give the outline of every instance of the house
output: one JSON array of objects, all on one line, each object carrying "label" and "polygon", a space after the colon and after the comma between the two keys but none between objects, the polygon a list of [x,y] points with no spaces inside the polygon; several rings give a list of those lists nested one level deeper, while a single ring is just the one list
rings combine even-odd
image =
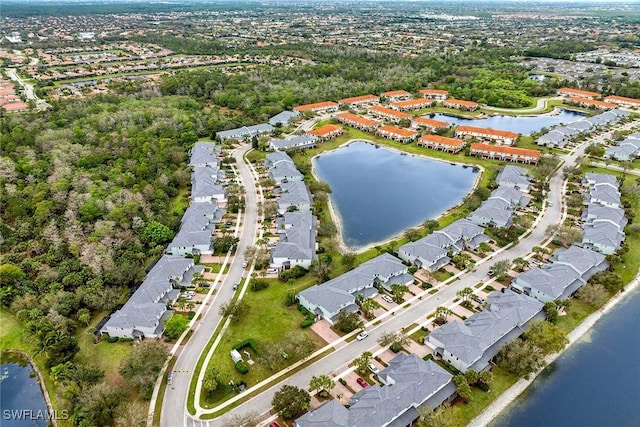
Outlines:
[{"label": "house", "polygon": [[461,125],[456,128],[455,137],[470,137],[483,139],[493,141],[497,144],[508,145],[513,145],[518,137],[517,133],[507,131],[490,129],[472,126],[465,126]]},{"label": "house", "polygon": [[610,255],[616,253],[624,241],[625,236],[623,231],[616,225],[606,221],[596,221],[584,225],[583,230],[582,247],[594,250],[606,255]]},{"label": "house", "polygon": [[403,90],[393,90],[395,91],[390,91],[384,92],[380,95],[392,102],[395,101],[410,99],[412,94],[408,92]]},{"label": "house", "polygon": [[570,136],[563,132],[558,129],[555,129],[541,136],[536,140],[536,144],[542,146],[564,148],[570,137]]},{"label": "house", "polygon": [[191,203],[182,217],[180,229],[172,241],[167,247],[166,251],[173,255],[184,256],[189,255],[212,254],[214,249],[212,236],[215,229],[215,224],[219,223],[224,212],[223,210],[217,209],[216,203],[203,202],[205,203]]},{"label": "house", "polygon": [[396,126],[385,125],[379,127],[376,132],[376,134],[385,138],[389,139],[403,143],[407,143],[413,140],[417,137],[418,134],[419,133],[413,130],[396,127]]},{"label": "house", "polygon": [[283,217],[277,221],[279,226],[280,240],[271,252],[270,263],[271,268],[288,269],[297,265],[308,269],[316,256],[317,218],[308,211],[285,212]]},{"label": "house", "polygon": [[[636,158],[640,157],[640,137],[628,136],[625,140],[621,141],[617,146],[608,147],[605,151],[604,158],[612,158],[619,161],[631,161]],[[638,133],[634,135],[640,135],[640,133]]]},{"label": "house", "polygon": [[385,253],[362,264],[354,269],[324,283],[304,290],[296,296],[300,304],[319,318],[324,318],[331,324],[335,323],[335,318],[342,309],[348,312],[357,311],[356,298],[358,294],[365,298],[377,296],[379,287],[390,288],[392,284],[408,285],[413,279],[408,273],[408,268],[397,258],[389,254]]},{"label": "house", "polygon": [[582,185],[589,187],[590,190],[600,186],[607,186],[613,189],[618,190],[619,186],[618,182],[615,176],[609,174],[595,173],[586,173],[582,181]]},{"label": "house", "polygon": [[587,282],[581,279],[581,275],[575,268],[564,263],[554,263],[540,267],[533,267],[517,276],[511,283],[512,287],[544,303],[550,301],[568,298]]},{"label": "house", "polygon": [[425,128],[430,130],[434,131],[439,128],[447,128],[451,125],[447,122],[436,120],[425,117],[417,117],[412,119],[411,123],[411,127],[415,129]]},{"label": "house", "polygon": [[292,181],[286,182],[282,181],[280,185],[282,192],[277,202],[278,213],[283,214],[290,210],[311,210],[312,196],[305,184],[301,181]]},{"label": "house", "polygon": [[537,164],[542,154],[537,150],[492,145],[480,143],[473,143],[470,147],[469,155],[473,155],[487,159],[495,159],[505,161],[518,162],[528,164]]},{"label": "house", "polygon": [[414,99],[402,101],[399,101],[391,103],[391,107],[399,111],[407,111],[427,108],[433,106],[436,102],[428,98],[420,98],[418,99]]},{"label": "house", "polygon": [[127,338],[160,338],[164,331],[164,323],[172,312],[166,308],[177,300],[180,292],[179,287],[189,285],[195,273],[202,273],[205,269],[201,266],[195,266],[193,259],[167,255],[163,255],[149,272],[143,282],[123,307],[113,313],[109,318],[100,331],[112,337]]},{"label": "house", "polygon": [[[288,160],[278,160],[269,167],[269,172],[270,176],[278,185],[286,182],[291,182],[302,181],[304,177],[302,173],[300,173],[288,155],[287,156]],[[267,155],[267,163],[270,163],[270,157],[273,162],[276,158],[272,156],[279,153],[286,154],[281,152],[278,152]]]},{"label": "house", "polygon": [[294,137],[290,139],[275,139],[270,141],[271,148],[277,151],[300,150],[302,149],[315,148],[316,146],[317,137],[313,135],[300,135]]},{"label": "house", "polygon": [[550,259],[554,265],[565,265],[573,269],[579,276],[582,281],[586,282],[594,275],[598,272],[606,270],[609,266],[604,255],[582,247],[573,245],[568,248],[560,248],[556,250]]},{"label": "house", "polygon": [[625,211],[620,208],[616,208],[605,206],[598,204],[589,204],[583,212],[582,219],[585,223],[602,222],[608,222],[615,225],[621,231],[623,231],[628,222],[627,218],[625,216]]},{"label": "house", "polygon": [[294,111],[301,113],[307,111],[314,113],[323,112],[334,112],[338,111],[338,104],[334,102],[330,101],[325,101],[327,102],[322,102],[303,105],[294,107]]},{"label": "house", "polygon": [[640,107],[640,99],[636,99],[612,95],[604,98],[604,102],[612,103],[624,106],[637,108]]},{"label": "house", "polygon": [[450,93],[446,90],[432,89],[423,89],[419,91],[421,95],[426,98],[433,99],[437,101],[443,101],[447,99],[449,94]]},{"label": "house", "polygon": [[244,140],[252,138],[253,136],[257,136],[270,133],[273,131],[274,127],[271,124],[266,123],[249,126],[244,126],[239,128],[216,132],[216,138],[221,142],[227,139],[231,139]]},{"label": "house", "polygon": [[364,95],[342,99],[338,101],[338,104],[343,105],[350,106],[348,107],[354,106],[371,104],[379,102],[379,97],[371,94],[367,94],[369,95]]},{"label": "house", "polygon": [[490,368],[490,362],[502,348],[525,332],[526,328],[532,321],[544,318],[543,303],[524,295],[518,294],[506,288],[503,292],[492,292],[487,298],[488,304],[484,310],[471,316],[462,322],[458,320],[454,320],[435,330],[427,336],[425,343],[434,349],[438,355],[463,373],[471,369],[478,371]]},{"label": "house", "polygon": [[525,168],[517,166],[508,165],[497,175],[496,181],[499,185],[514,188],[524,192],[530,192],[530,182],[528,170]]},{"label": "house", "polygon": [[219,169],[206,166],[206,167],[199,166],[194,168],[193,170],[191,182],[192,186],[191,193],[191,200],[194,202],[211,202],[222,203],[227,201],[227,197],[226,190],[219,184],[217,184]]},{"label": "house", "polygon": [[448,255],[448,250],[432,242],[432,234],[417,241],[407,243],[399,247],[397,251],[398,257],[405,261],[410,263],[415,266],[430,271],[434,271],[448,264],[451,260]]},{"label": "house", "polygon": [[520,191],[514,188],[502,186],[500,186],[492,192],[489,199],[499,199],[504,201],[510,205],[514,209],[515,209],[527,206],[530,201],[530,198]]},{"label": "house", "polygon": [[384,426],[409,426],[419,418],[419,409],[435,409],[445,402],[452,401],[456,394],[456,388],[452,380],[452,375],[431,360],[426,361],[413,354],[401,353],[389,362],[389,366],[380,372],[378,376],[385,385],[383,386],[377,384],[366,388],[353,395],[348,409],[340,404],[338,400],[330,400],[299,418],[295,422],[295,427],[361,427]]},{"label": "house", "polygon": [[450,138],[446,137],[442,137],[438,135],[423,135],[418,139],[417,145],[442,151],[456,153],[463,149],[465,145],[465,142],[458,139]]},{"label": "house", "polygon": [[373,106],[368,109],[369,113],[375,116],[383,118],[388,120],[394,123],[397,123],[402,120],[410,119],[412,118],[411,114],[406,113],[397,111],[386,107],[380,106]]},{"label": "house", "polygon": [[189,166],[194,167],[211,167],[219,169],[220,167],[220,160],[217,156],[219,151],[215,144],[206,142],[198,142],[190,149],[190,159]]},{"label": "house", "polygon": [[616,104],[603,101],[595,100],[588,98],[575,97],[571,97],[569,102],[576,105],[587,108],[594,108],[604,110],[616,108]]},{"label": "house", "polygon": [[355,128],[366,131],[370,132],[374,131],[380,126],[381,122],[347,112],[343,112],[336,115],[336,119],[340,122],[348,125]]},{"label": "house", "polygon": [[622,206],[620,198],[621,196],[619,191],[615,188],[608,185],[598,185],[589,192],[585,199],[585,204],[593,204],[595,203],[613,208],[621,208]]},{"label": "house", "polygon": [[283,126],[289,125],[293,122],[300,116],[300,112],[295,110],[293,111],[289,111],[285,110],[271,117],[268,121],[270,125],[275,127],[279,124]]},{"label": "house", "polygon": [[566,87],[558,88],[557,92],[558,96],[577,97],[575,96],[590,99],[598,98],[601,97],[601,94],[596,92],[582,90]]},{"label": "house", "polygon": [[335,125],[327,124],[312,130],[307,131],[307,134],[317,137],[319,140],[324,141],[337,137],[343,133],[342,127]]},{"label": "house", "polygon": [[478,103],[471,101],[459,100],[450,98],[444,101],[442,105],[446,108],[450,108],[468,111],[475,111],[479,107]]},{"label": "house", "polygon": [[512,225],[512,218],[514,211],[514,209],[509,202],[498,198],[489,198],[482,203],[478,208],[466,218],[476,225],[484,226],[499,227],[508,227]]}]

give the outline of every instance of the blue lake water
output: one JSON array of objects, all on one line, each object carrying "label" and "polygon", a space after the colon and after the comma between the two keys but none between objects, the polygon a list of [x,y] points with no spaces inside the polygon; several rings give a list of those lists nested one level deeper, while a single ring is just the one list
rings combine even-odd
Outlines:
[{"label": "blue lake water", "polygon": [[330,198],[334,208],[341,219],[343,240],[347,246],[355,249],[387,239],[421,223],[425,220],[435,218],[448,209],[460,202],[473,186],[478,170],[472,167],[457,165],[410,155],[359,141],[314,158],[313,164],[316,174],[332,188]]},{"label": "blue lake water", "polygon": [[470,119],[451,116],[446,114],[438,113],[428,115],[428,117],[454,124],[458,124],[510,131],[526,135],[539,131],[543,128],[549,128],[556,125],[565,124],[579,120],[585,117],[582,113],[561,109],[559,114],[553,115],[523,116],[514,116],[498,115],[480,119]]},{"label": "blue lake water", "polygon": [[614,426],[619,427],[640,425],[640,309],[640,290],[636,289],[610,312],[604,316],[584,338],[570,348],[541,374],[525,392],[503,413],[492,423],[490,427],[536,427],[541,426],[556,427]]},{"label": "blue lake water", "polygon": [[11,362],[5,363],[5,358],[3,354],[3,362],[0,366],[0,405],[1,413],[0,426],[5,427],[47,427],[48,423],[45,419],[47,408],[42,391],[32,368],[30,364],[17,360],[12,356],[8,356]]}]

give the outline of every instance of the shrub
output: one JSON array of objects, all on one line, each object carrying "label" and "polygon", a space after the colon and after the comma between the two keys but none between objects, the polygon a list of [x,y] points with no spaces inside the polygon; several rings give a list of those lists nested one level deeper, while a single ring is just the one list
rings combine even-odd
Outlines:
[{"label": "shrub", "polygon": [[402,350],[402,346],[400,343],[396,342],[390,346],[391,351],[392,351],[395,353],[397,353],[401,351]]},{"label": "shrub", "polygon": [[314,323],[314,320],[312,319],[306,318],[305,320],[301,322],[300,327],[304,329],[310,326]]},{"label": "shrub", "polygon": [[496,289],[492,286],[490,285],[486,285],[488,286],[485,286],[485,290],[488,292],[494,291]]},{"label": "shrub", "polygon": [[248,373],[249,370],[245,363],[242,361],[237,361],[234,366],[239,373],[244,375],[244,374]]},{"label": "shrub", "polygon": [[259,291],[268,288],[269,284],[264,280],[252,280],[251,285],[252,290],[255,291]]},{"label": "shrub", "polygon": [[409,268],[408,271],[409,274],[415,274],[417,271],[418,270],[417,267],[413,266]]},{"label": "shrub", "polygon": [[289,307],[297,302],[295,294],[287,294],[285,301],[285,306]]},{"label": "shrub", "polygon": [[308,309],[307,309],[303,306],[302,305],[298,305],[298,311],[304,315],[305,316],[309,316],[311,314]]},{"label": "shrub", "polygon": [[107,342],[111,343],[115,343],[119,341],[119,337],[114,337],[110,336],[107,338]]},{"label": "shrub", "polygon": [[263,354],[262,353],[259,349],[254,339],[250,338],[248,339],[243,341],[233,346],[232,349],[239,351],[243,349],[248,346],[256,353],[256,355],[260,356]]},{"label": "shrub", "polygon": [[429,283],[426,283],[426,282],[421,285],[422,289],[429,289],[433,287],[433,285]]},{"label": "shrub", "polygon": [[280,280],[285,281],[285,282],[291,279],[296,279],[301,277],[305,275],[308,271],[308,270],[300,266],[297,266],[297,265],[292,268],[288,270],[281,272],[279,276]]}]

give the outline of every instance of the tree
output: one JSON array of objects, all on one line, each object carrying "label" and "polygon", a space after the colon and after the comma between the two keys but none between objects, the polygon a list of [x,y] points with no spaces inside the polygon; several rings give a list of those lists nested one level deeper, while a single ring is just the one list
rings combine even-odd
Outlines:
[{"label": "tree", "polygon": [[603,286],[608,292],[613,293],[617,293],[623,289],[623,285],[622,278],[617,273],[610,271],[601,271],[596,273],[589,279],[589,283]]},{"label": "tree", "polygon": [[410,228],[405,231],[404,236],[406,238],[410,241],[414,241],[420,237],[420,230],[416,228]]},{"label": "tree", "polygon": [[558,312],[557,305],[555,301],[549,301],[544,304],[544,305],[543,309],[545,313],[546,319],[548,321],[551,323],[555,324],[557,321],[558,316]]},{"label": "tree", "polygon": [[117,415],[115,421],[116,427],[145,427],[147,422],[147,417],[148,409],[143,402],[133,400],[125,402],[120,405],[117,410]]},{"label": "tree", "polygon": [[479,372],[478,377],[478,381],[477,385],[483,390],[487,391],[489,386],[493,380],[493,373],[489,370],[484,370]]},{"label": "tree", "polygon": [[457,292],[456,295],[461,298],[463,302],[468,300],[468,299],[472,294],[473,296],[473,291],[471,288],[467,287]]},{"label": "tree", "polygon": [[237,301],[225,303],[220,306],[219,313],[222,316],[228,316],[232,322],[237,322],[245,315],[250,311],[250,307],[248,303],[244,300],[237,300]]},{"label": "tree", "polygon": [[399,304],[403,302],[405,300],[403,299],[405,292],[406,294],[409,290],[408,286],[405,285],[393,284],[391,286],[391,291],[394,301]]},{"label": "tree", "polygon": [[218,388],[227,384],[230,380],[229,375],[221,370],[214,366],[210,365],[205,372],[202,382],[202,389],[210,395],[214,393]]},{"label": "tree", "polygon": [[108,426],[112,425],[117,413],[118,407],[124,400],[125,394],[122,390],[113,387],[105,383],[101,383],[92,387],[85,392],[79,395],[76,410],[76,421],[80,427],[99,426]]},{"label": "tree", "polygon": [[289,385],[284,385],[277,391],[276,391],[272,400],[272,406],[279,416],[285,419],[292,419],[309,409],[310,402],[311,398],[308,392],[302,389]]},{"label": "tree", "polygon": [[373,311],[376,309],[382,308],[382,305],[375,300],[371,298],[367,298],[363,300],[361,305],[361,309],[365,317],[370,318],[373,316]]},{"label": "tree", "polygon": [[493,270],[495,276],[498,281],[501,281],[505,279],[505,277],[511,266],[511,261],[509,260],[502,260],[493,264],[489,269]]},{"label": "tree", "polygon": [[479,248],[480,253],[485,254],[492,251],[492,249],[490,245],[486,242],[481,242],[478,248]]},{"label": "tree", "polygon": [[313,260],[310,266],[309,271],[312,275],[316,277],[322,282],[329,280],[329,274],[331,271],[331,257],[327,255],[324,255],[315,260]]},{"label": "tree", "polygon": [[399,352],[402,348],[410,343],[410,338],[400,330],[395,332],[384,332],[381,336],[378,341],[381,346],[390,346],[391,350],[395,352]]},{"label": "tree", "polygon": [[346,333],[352,332],[354,330],[362,328],[364,326],[364,322],[356,312],[347,313],[344,309],[338,313],[334,326],[339,330]]},{"label": "tree", "polygon": [[242,415],[235,415],[229,419],[228,425],[236,427],[253,427],[259,424],[259,420],[260,416],[257,412],[252,412]]},{"label": "tree", "polygon": [[513,262],[519,272],[523,272],[523,271],[530,266],[529,261],[525,260],[524,258],[518,257],[513,260]]},{"label": "tree", "polygon": [[528,379],[531,374],[541,369],[545,364],[541,349],[531,342],[519,339],[516,339],[501,349],[497,356],[497,364],[504,369],[513,374],[520,377],[524,377]]},{"label": "tree", "polygon": [[343,253],[341,262],[344,267],[348,270],[352,269],[354,265],[356,260],[356,254],[352,252],[348,252],[344,254]]},{"label": "tree", "polygon": [[420,415],[418,427],[452,427],[456,425],[448,403],[444,403],[434,410],[428,407],[422,409],[418,408]]},{"label": "tree", "polygon": [[460,397],[464,400],[468,400],[471,394],[471,389],[464,375],[459,374],[453,377],[453,381],[457,388],[457,392]]},{"label": "tree", "polygon": [[578,298],[595,307],[600,307],[607,301],[608,297],[606,289],[602,285],[598,284],[587,284],[578,290],[577,294],[576,294]]},{"label": "tree", "polygon": [[448,315],[452,314],[452,312],[449,308],[442,306],[440,306],[436,308],[435,315],[436,320],[440,322],[441,323],[445,323]]},{"label": "tree", "polygon": [[329,391],[335,387],[335,383],[328,375],[313,376],[310,381],[309,385],[312,390],[317,391],[321,397],[327,397]]},{"label": "tree", "polygon": [[134,348],[121,362],[119,371],[128,384],[139,389],[140,393],[147,398],[150,398],[152,389],[156,379],[169,354],[165,347],[157,341],[145,341]]},{"label": "tree", "polygon": [[479,373],[472,369],[468,369],[464,374],[466,380],[469,385],[473,385],[477,383],[479,379]]},{"label": "tree", "polygon": [[371,361],[372,357],[373,359],[373,354],[368,351],[364,351],[358,358],[354,359],[354,364],[356,367],[358,372],[362,374],[366,373],[368,369],[368,366]]},{"label": "tree", "polygon": [[557,326],[543,320],[539,320],[532,323],[524,335],[525,339],[532,342],[535,346],[541,349],[544,355],[561,351],[569,342],[566,334]]},{"label": "tree", "polygon": [[170,318],[165,321],[165,329],[164,333],[170,340],[174,340],[180,337],[183,332],[188,329],[189,325],[189,320],[186,316],[173,313]]},{"label": "tree", "polygon": [[439,222],[436,220],[427,220],[422,223],[422,226],[426,229],[429,234],[436,230],[440,227]]},{"label": "tree", "polygon": [[554,239],[558,241],[562,246],[567,247],[581,239],[582,235],[581,231],[574,227],[562,224],[556,224],[550,225],[547,229],[547,234],[552,235]]},{"label": "tree", "polygon": [[169,241],[173,237],[173,233],[171,229],[165,225],[155,221],[152,221],[147,224],[143,230],[142,235],[144,241],[148,243],[150,247],[154,247],[158,245]]}]

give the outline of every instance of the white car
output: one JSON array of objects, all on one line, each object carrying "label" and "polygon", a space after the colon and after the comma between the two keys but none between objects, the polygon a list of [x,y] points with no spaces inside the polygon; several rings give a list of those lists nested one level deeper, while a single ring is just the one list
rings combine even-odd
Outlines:
[{"label": "white car", "polygon": [[359,341],[363,340],[368,337],[368,333],[365,331],[363,331],[357,335],[356,339]]},{"label": "white car", "polygon": [[372,373],[377,375],[380,371],[378,367],[371,363],[368,366],[368,368]]},{"label": "white car", "polygon": [[242,268],[246,268],[248,266],[248,262],[247,261],[243,261],[242,266]]},{"label": "white car", "polygon": [[381,298],[385,301],[389,303],[393,303],[394,302],[392,298],[388,295],[384,294],[386,295],[382,295]]}]

